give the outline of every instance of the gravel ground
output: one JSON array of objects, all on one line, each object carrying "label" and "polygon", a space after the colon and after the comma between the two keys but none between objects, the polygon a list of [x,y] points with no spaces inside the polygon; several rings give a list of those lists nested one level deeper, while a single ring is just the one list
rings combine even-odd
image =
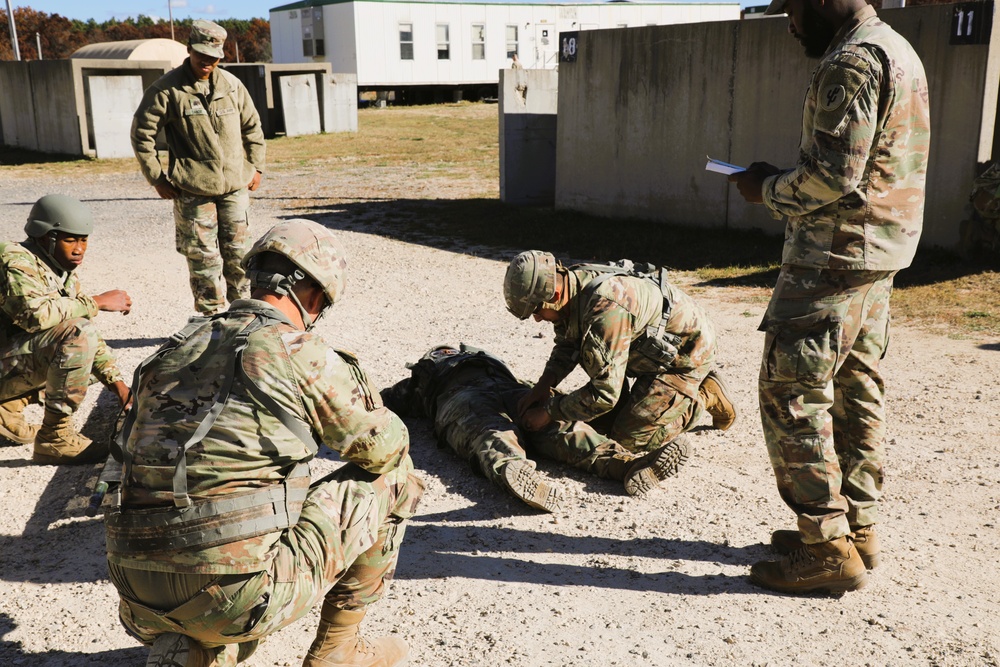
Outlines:
[{"label": "gravel ground", "polygon": [[[395,582],[364,623],[369,634],[396,633],[412,645],[411,664],[424,666],[561,665],[997,665],[1000,660],[997,511],[1000,506],[1000,451],[996,434],[1000,409],[1000,344],[953,340],[898,325],[884,366],[889,386],[890,441],[882,534],[884,560],[866,589],[837,598],[777,596],[749,586],[749,563],[771,555],[764,543],[774,528],[793,527],[793,517],[777,497],[757,418],[755,387],[762,335],[755,330],[765,305],[731,290],[690,284],[719,325],[722,366],[742,415],[731,431],[695,431],[696,454],[669,485],[640,500],[628,498],[619,485],[543,461],[539,470],[564,484],[569,500],[557,515],[535,513],[472,475],[466,465],[436,446],[425,421],[410,421],[413,458],[428,484],[424,501],[406,536]],[[499,292],[506,261],[520,247],[500,251],[458,246],[450,239],[397,240],[378,224],[376,201],[396,198],[461,197],[482,191],[483,184],[344,172],[329,179],[287,172],[268,176],[254,201],[252,232],[257,235],[279,219],[324,211],[320,220],[338,230],[351,256],[347,295],[318,327],[329,343],[357,352],[374,385],[381,388],[404,376],[404,366],[436,343],[465,341],[498,353],[522,377],[537,378],[552,342],[549,325],[517,321],[505,312]],[[106,578],[101,520],[83,514],[98,466],[53,468],[30,465],[30,447],[4,446],[0,448],[0,665],[143,665],[146,652],[117,625],[115,591]],[[103,312],[97,320],[127,375],[191,314],[184,260],[174,252],[170,203],[159,201],[138,174],[97,176],[85,182],[6,172],[0,185],[0,238],[17,240],[31,203],[45,192],[64,192],[90,203],[98,225],[81,276],[89,293],[125,287],[136,305],[129,316]],[[317,613],[268,639],[246,665],[300,665],[318,619]],[[91,437],[104,433],[113,416],[113,398],[94,387],[77,419]],[[355,215],[337,214],[348,203]],[[317,467],[338,465],[328,456]]]}]

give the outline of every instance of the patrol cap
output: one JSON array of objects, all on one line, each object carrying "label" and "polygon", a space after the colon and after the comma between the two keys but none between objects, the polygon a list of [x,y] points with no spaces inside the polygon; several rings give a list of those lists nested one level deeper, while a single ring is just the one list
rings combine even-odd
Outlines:
[{"label": "patrol cap", "polygon": [[32,238],[40,238],[52,231],[57,231],[73,236],[89,236],[93,230],[93,219],[89,209],[77,199],[61,194],[50,194],[42,197],[33,205],[24,228],[25,233]]},{"label": "patrol cap", "polygon": [[785,7],[788,0],[771,0],[771,1],[767,8],[763,14],[766,15],[771,15],[780,14],[785,12]]},{"label": "patrol cap", "polygon": [[521,253],[511,260],[504,279],[504,294],[507,310],[520,319],[527,319],[541,303],[551,301],[555,294],[555,285],[557,262],[552,254],[544,251],[530,250]]},{"label": "patrol cap", "polygon": [[224,57],[223,45],[227,37],[227,31],[221,26],[211,21],[199,19],[192,22],[188,45],[191,49],[205,55],[220,59]]},{"label": "patrol cap", "polygon": [[346,252],[334,234],[330,230],[315,222],[305,219],[290,219],[274,226],[257,240],[243,258],[242,265],[247,271],[252,284],[270,289],[278,293],[285,293],[295,282],[295,276],[283,276],[256,271],[256,257],[265,252],[272,252],[287,258],[322,288],[330,305],[336,302],[344,292],[346,284]]}]

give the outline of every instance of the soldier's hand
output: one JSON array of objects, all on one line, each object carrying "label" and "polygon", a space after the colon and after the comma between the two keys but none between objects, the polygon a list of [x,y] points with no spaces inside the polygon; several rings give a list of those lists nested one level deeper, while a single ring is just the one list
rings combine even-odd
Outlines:
[{"label": "soldier's hand", "polygon": [[122,381],[117,381],[111,386],[111,390],[115,393],[122,406],[126,409],[130,407],[132,400],[131,393],[128,386]]},{"label": "soldier's hand", "polygon": [[98,306],[99,310],[110,312],[121,312],[126,315],[130,312],[132,303],[131,299],[127,293],[123,290],[113,290],[96,295],[93,297]]},{"label": "soldier's hand", "polygon": [[163,199],[172,200],[178,198],[180,194],[179,190],[170,183],[166,181],[158,183],[153,186],[159,196]]},{"label": "soldier's hand", "polygon": [[522,423],[525,428],[530,431],[539,431],[547,427],[553,420],[544,407],[533,407],[522,414]]},{"label": "soldier's hand", "polygon": [[765,162],[754,162],[744,171],[729,175],[728,180],[736,184],[738,190],[745,200],[751,203],[763,203],[763,195],[762,190],[764,180],[770,176],[780,173],[781,169]]},{"label": "soldier's hand", "polygon": [[548,400],[551,390],[548,386],[537,384],[520,399],[517,406],[519,414],[523,417],[529,409]]},{"label": "soldier's hand", "polygon": [[252,192],[256,190],[259,186],[262,178],[262,172],[256,171],[253,177],[247,186],[248,190]]}]

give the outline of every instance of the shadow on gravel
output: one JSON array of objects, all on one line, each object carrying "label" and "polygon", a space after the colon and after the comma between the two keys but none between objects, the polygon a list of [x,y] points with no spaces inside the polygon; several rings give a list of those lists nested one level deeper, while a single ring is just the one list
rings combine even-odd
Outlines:
[{"label": "shadow on gravel", "polygon": [[76,653],[54,650],[43,653],[26,653],[21,642],[5,640],[6,636],[18,626],[9,615],[0,612],[0,664],[6,666],[29,667],[73,667],[89,665],[119,666],[123,667],[144,664],[148,649],[140,647],[93,653]]},{"label": "shadow on gravel", "polygon": [[504,260],[526,248],[545,248],[559,256],[584,260],[629,258],[681,270],[693,270],[706,267],[776,265],[781,252],[782,238],[756,230],[707,229],[637,220],[615,220],[551,208],[510,206],[496,199],[386,200],[354,201],[322,206],[287,206],[285,218],[306,217],[332,228],[387,236],[411,243],[458,252],[467,252],[472,247],[478,256]]},{"label": "shadow on gravel", "polygon": [[168,340],[165,338],[129,338],[127,339],[106,339],[106,343],[109,348],[115,349],[138,348],[143,348],[152,346],[159,347]]},{"label": "shadow on gravel", "polygon": [[[0,536],[0,580],[37,583],[96,582],[107,578],[103,523],[100,516],[88,519],[84,513],[103,463],[78,466],[58,466],[49,483],[38,494],[34,509],[21,534]],[[81,433],[94,440],[108,438],[119,408],[117,400],[110,391],[103,389],[86,422],[81,428]],[[0,664],[71,664],[56,662],[39,662],[11,663],[0,660]],[[24,449],[30,458],[30,448]]]},{"label": "shadow on gravel", "polygon": [[[665,561],[692,560],[732,565],[747,565],[769,555],[764,545],[734,547],[706,542],[655,538],[639,538],[625,541],[591,536],[576,537],[487,526],[443,526],[423,523],[428,517],[421,516],[414,519],[408,529],[397,572],[396,579],[434,579],[460,577],[557,586],[580,586],[686,595],[713,595],[733,593],[765,592],[751,586],[747,577],[718,574],[694,575],[673,571],[643,573],[610,565],[609,557],[621,556],[660,559]],[[479,550],[516,552],[521,555],[559,553],[581,555],[592,554],[586,565],[535,562],[530,559],[479,554]]]}]

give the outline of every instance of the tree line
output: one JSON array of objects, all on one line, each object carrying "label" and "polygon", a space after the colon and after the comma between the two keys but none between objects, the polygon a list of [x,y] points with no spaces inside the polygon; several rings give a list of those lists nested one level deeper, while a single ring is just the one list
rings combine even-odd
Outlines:
[{"label": "tree line", "polygon": [[[40,37],[42,57],[46,59],[65,59],[80,47],[94,43],[155,38],[171,38],[170,21],[162,19],[156,20],[144,15],[119,21],[114,19],[99,23],[92,19],[88,21],[72,20],[57,14],[49,14],[26,7],[18,7],[13,10],[21,60],[39,60],[36,32]],[[226,62],[271,62],[271,49],[269,21],[261,18],[247,20],[223,19],[214,21],[227,29],[228,37],[224,47]],[[15,60],[9,34],[9,22],[7,12],[3,10],[0,14],[0,60]],[[173,25],[174,39],[183,44],[187,43],[193,19],[174,19]]]}]

